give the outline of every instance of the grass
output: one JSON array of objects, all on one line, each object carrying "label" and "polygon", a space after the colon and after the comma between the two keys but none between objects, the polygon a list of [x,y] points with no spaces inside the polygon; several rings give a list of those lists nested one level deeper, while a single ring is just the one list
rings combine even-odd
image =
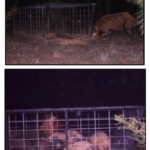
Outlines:
[{"label": "grass", "polygon": [[144,50],[143,45],[143,38],[140,34],[133,40],[124,32],[120,32],[112,35],[110,42],[106,41],[100,41],[94,45],[91,41],[91,37],[87,35],[77,35],[73,36],[65,35],[60,35],[52,33],[49,33],[46,40],[39,36],[35,36],[29,37],[30,36],[10,35],[6,35],[6,64],[63,64],[143,64],[143,54]]}]

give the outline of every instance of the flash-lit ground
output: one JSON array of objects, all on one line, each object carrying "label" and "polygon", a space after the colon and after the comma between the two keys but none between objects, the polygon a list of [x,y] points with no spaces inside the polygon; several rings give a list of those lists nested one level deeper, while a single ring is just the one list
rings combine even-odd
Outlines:
[{"label": "flash-lit ground", "polygon": [[76,35],[71,37],[73,38],[67,37],[62,35],[62,36],[50,33],[45,41],[41,36],[32,36],[32,37],[25,35],[12,35],[6,34],[6,64],[143,64],[144,62],[143,57],[144,59],[144,48],[143,35],[142,37],[138,31],[136,38],[132,39],[126,32],[115,32],[111,37],[110,42],[108,39],[104,39],[95,44],[91,42],[91,38],[87,35]]}]

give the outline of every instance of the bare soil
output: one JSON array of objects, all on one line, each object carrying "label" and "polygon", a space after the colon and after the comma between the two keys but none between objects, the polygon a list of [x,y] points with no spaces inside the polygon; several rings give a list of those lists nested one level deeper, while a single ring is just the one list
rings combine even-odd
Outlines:
[{"label": "bare soil", "polygon": [[110,40],[106,39],[101,40],[97,43],[93,43],[88,35],[77,35],[73,36],[65,35],[50,33],[46,36],[48,37],[44,40],[41,36],[31,36],[23,35],[25,36],[17,35],[6,35],[6,64],[63,64],[144,64],[144,46],[143,37],[138,32],[136,38],[132,38],[125,32],[117,32],[112,35]]}]

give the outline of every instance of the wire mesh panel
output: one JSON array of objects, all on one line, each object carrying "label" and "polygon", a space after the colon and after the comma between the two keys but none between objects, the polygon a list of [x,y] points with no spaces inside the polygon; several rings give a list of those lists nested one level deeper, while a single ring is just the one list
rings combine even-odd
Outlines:
[{"label": "wire mesh panel", "polygon": [[28,7],[23,7],[18,10],[18,13],[15,14],[13,18],[14,24],[13,23],[13,28],[14,32],[16,32],[20,34],[27,34],[31,35],[36,34],[43,34],[45,19],[45,10],[46,6],[26,6]]},{"label": "wire mesh panel", "polygon": [[127,150],[131,150],[133,146],[134,142],[128,138],[133,134],[127,130],[117,130],[116,121],[114,121],[114,116],[115,114],[119,115],[123,114],[127,117],[142,117],[146,108],[142,106],[127,106],[125,107],[108,107],[86,108],[70,108],[48,109],[41,109],[19,110],[6,110],[6,149],[9,150],[72,150],[79,149],[83,150],[87,149],[91,150],[96,149]]},{"label": "wire mesh panel", "polygon": [[28,6],[20,8],[13,18],[13,31],[20,34],[27,34],[32,35],[39,34],[44,36],[48,32],[58,32],[70,34],[74,35],[75,34],[91,34],[88,32],[90,32],[92,24],[92,19],[94,11],[95,5],[97,4],[86,3],[88,4],[52,4],[40,5]]}]

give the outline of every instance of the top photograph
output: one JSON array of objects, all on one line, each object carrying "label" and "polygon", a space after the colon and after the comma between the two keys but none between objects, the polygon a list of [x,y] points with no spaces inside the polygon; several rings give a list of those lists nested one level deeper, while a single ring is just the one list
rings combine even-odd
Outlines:
[{"label": "top photograph", "polygon": [[5,0],[5,65],[145,65],[144,32],[144,0],[65,0],[28,0],[24,1],[16,0]]}]

